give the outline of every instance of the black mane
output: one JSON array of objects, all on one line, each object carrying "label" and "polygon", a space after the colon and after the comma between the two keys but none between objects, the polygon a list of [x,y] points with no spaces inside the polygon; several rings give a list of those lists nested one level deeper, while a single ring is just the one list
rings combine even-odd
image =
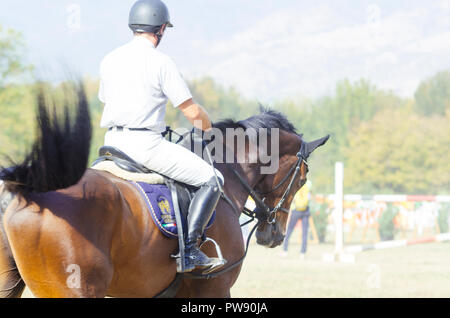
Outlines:
[{"label": "black mane", "polygon": [[244,120],[236,121],[232,119],[227,119],[214,123],[213,122],[213,127],[225,132],[226,128],[241,128],[245,130],[251,128],[257,130],[264,128],[268,130],[269,135],[270,133],[270,129],[277,128],[288,132],[298,134],[295,128],[282,113],[269,109],[265,108],[261,108],[261,113],[257,115],[252,116]]}]

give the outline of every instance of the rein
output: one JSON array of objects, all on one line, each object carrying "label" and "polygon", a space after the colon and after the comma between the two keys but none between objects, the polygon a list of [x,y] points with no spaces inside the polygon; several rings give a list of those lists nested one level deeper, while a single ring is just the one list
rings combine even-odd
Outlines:
[{"label": "rein", "polygon": [[[183,273],[182,275],[187,278],[194,279],[208,279],[216,277],[221,275],[233,269],[243,263],[243,262],[247,255],[251,238],[259,224],[261,224],[259,220],[258,223],[254,226],[249,234],[247,239],[245,251],[242,257],[231,265],[219,271],[207,274],[197,274],[189,272],[187,273]],[[242,226],[248,223],[247,221],[245,224],[241,225]],[[249,221],[249,222],[253,221],[253,219]]]}]

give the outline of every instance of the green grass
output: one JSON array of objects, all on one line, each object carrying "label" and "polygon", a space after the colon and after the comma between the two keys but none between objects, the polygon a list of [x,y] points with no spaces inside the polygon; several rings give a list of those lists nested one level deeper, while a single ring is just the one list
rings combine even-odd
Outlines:
[{"label": "green grass", "polygon": [[282,248],[269,249],[253,244],[250,247],[248,256],[244,264],[239,278],[232,290],[232,297],[281,297],[285,298],[296,297],[450,297],[450,243],[433,243],[381,250],[367,251],[357,254],[355,264],[331,263],[322,262],[322,254],[333,252],[333,245],[329,244],[321,245],[309,245],[306,259],[301,260],[299,256],[300,245],[294,241],[289,247],[288,256],[284,258],[279,256]]}]

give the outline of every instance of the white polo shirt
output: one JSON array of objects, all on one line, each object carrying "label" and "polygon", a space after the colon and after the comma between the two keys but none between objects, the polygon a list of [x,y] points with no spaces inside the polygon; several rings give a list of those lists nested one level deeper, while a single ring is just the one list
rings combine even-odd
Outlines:
[{"label": "white polo shirt", "polygon": [[100,81],[99,98],[105,105],[100,125],[104,128],[119,126],[130,128],[147,128],[157,132],[165,131],[165,110],[168,99],[176,107],[192,97],[190,91],[172,59],[157,50],[149,40],[136,35],[133,40],[109,53],[103,60],[100,67]]}]

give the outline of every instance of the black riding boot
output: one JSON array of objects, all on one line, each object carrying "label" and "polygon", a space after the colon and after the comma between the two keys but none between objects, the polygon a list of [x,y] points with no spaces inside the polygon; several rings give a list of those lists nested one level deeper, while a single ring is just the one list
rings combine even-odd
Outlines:
[{"label": "black riding boot", "polygon": [[217,259],[210,258],[203,253],[199,248],[198,241],[203,235],[205,228],[213,213],[220,197],[220,193],[215,177],[205,184],[197,191],[192,200],[189,208],[188,219],[188,233],[185,246],[185,272],[189,272],[196,268],[206,268],[216,264]]}]

